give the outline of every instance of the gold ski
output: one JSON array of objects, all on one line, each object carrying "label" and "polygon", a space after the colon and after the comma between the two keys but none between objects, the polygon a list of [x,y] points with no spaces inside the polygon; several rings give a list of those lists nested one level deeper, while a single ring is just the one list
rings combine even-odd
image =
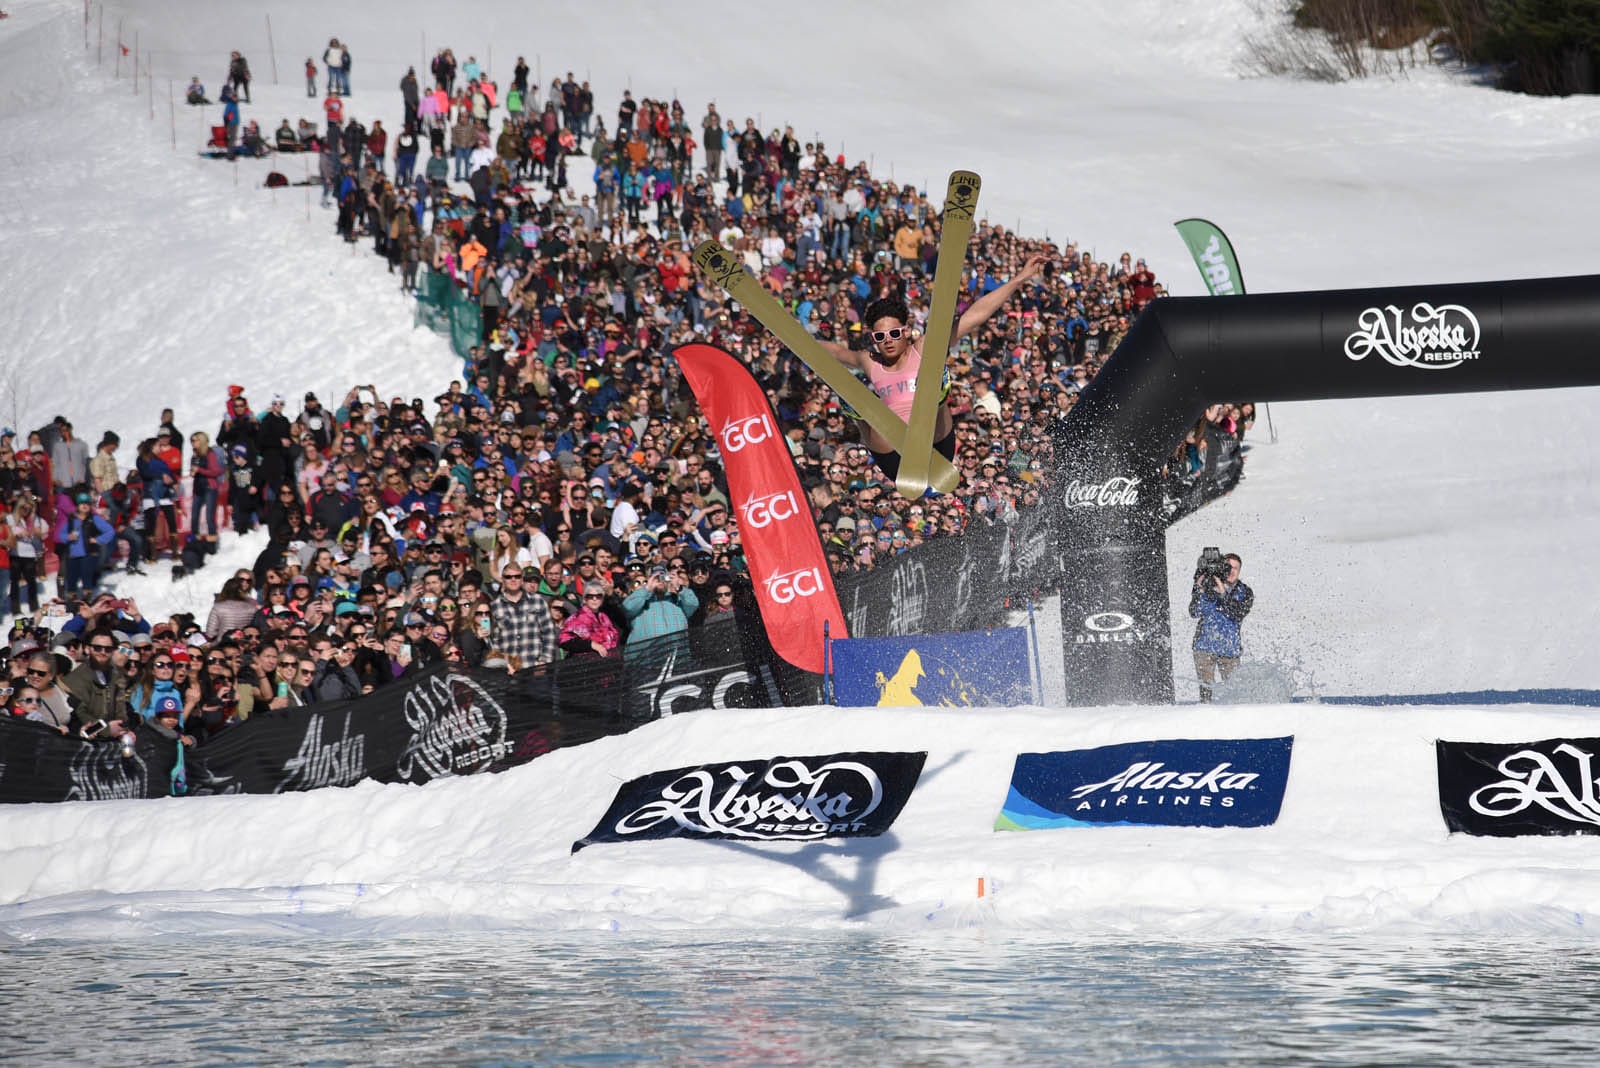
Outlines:
[{"label": "gold ski", "polygon": [[[692,254],[693,263],[715,283],[741,304],[894,448],[902,454],[908,428],[873,391],[813,339],[799,322],[745,268],[740,258],[713,239],[700,244]],[[951,492],[959,484],[959,472],[941,455],[933,455],[927,482],[940,492]]]},{"label": "gold ski", "polygon": [[899,493],[911,499],[922,496],[928,485],[943,377],[954,329],[955,312],[967,247],[974,225],[975,211],[982,180],[976,173],[957,170],[950,175],[944,204],[938,257],[911,414],[900,458],[896,481]]}]

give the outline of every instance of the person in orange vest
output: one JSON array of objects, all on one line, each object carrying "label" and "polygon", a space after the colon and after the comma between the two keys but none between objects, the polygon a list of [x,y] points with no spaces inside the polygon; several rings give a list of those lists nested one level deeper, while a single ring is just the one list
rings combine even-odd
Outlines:
[{"label": "person in orange vest", "polygon": [[460,261],[463,272],[469,274],[473,273],[479,262],[487,255],[488,249],[475,237],[470,237],[460,248]]}]

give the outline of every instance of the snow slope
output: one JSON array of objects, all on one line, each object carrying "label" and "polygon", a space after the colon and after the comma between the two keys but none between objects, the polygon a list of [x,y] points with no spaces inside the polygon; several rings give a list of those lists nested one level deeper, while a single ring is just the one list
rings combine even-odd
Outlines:
[{"label": "snow slope", "polygon": [[[0,26],[0,144],[8,145],[0,219],[19,253],[0,261],[0,418],[30,427],[63,410],[90,436],[111,425],[130,443],[170,403],[184,429],[214,426],[228,382],[244,383],[258,404],[274,389],[334,393],[355,380],[429,397],[456,368],[442,340],[410,329],[410,312],[380,263],[333,240],[331,219],[299,190],[262,191],[263,164],[215,164],[190,155],[215,116],[177,106],[175,151],[163,88],[199,72],[214,91],[230,48],[250,56],[262,125],[308,112],[298,65],[335,33],[355,48],[353,113],[398,122],[398,76],[441,43],[493,62],[503,81],[519,47],[549,77],[570,67],[591,78],[607,115],[623,88],[782,124],[920,184],[962,165],[983,172],[990,218],[1096,249],[1145,255],[1177,294],[1201,291],[1171,220],[1203,214],[1230,231],[1252,292],[1591,272],[1599,101],[1509,97],[1429,71],[1404,81],[1327,86],[1239,78],[1237,36],[1257,23],[1247,0],[1180,9],[1148,0],[1008,4],[982,11],[939,3],[915,9],[822,1],[781,24],[755,7],[542,4],[536,13],[476,0],[451,5],[280,2],[271,11],[280,86],[273,87],[262,13],[189,0],[144,0],[106,9],[106,66],[84,49],[81,9],[64,0],[22,0]],[[1595,909],[1591,859],[1582,840],[1448,840],[1433,797],[1433,738],[1525,739],[1591,732],[1588,713],[1536,707],[1374,710],[1303,705],[976,713],[807,710],[692,715],[479,781],[178,802],[204,815],[173,835],[173,801],[10,810],[0,822],[0,927],[16,936],[217,925],[413,922],[625,926],[988,923],[1199,928],[1535,925],[1574,930]],[[1276,445],[1259,426],[1244,487],[1171,531],[1175,646],[1186,648],[1189,563],[1203,544],[1241,552],[1258,601],[1245,633],[1252,659],[1322,694],[1358,696],[1596,686],[1594,389],[1531,394],[1275,405]],[[873,748],[929,750],[925,779],[890,838],[847,846],[750,848],[675,842],[566,851],[595,822],[622,778],[691,762]],[[1293,734],[1299,739],[1282,820],[1266,831],[990,832],[1015,752],[1149,738]],[[117,19],[151,57],[156,100],[112,79],[110,42]],[[208,590],[147,580],[134,589],[149,612],[204,604]],[[1000,883],[981,907],[973,891],[979,875]],[[1194,694],[1179,652],[1180,698]]]},{"label": "snow slope", "polygon": [[[1472,839],[1445,835],[1434,791],[1433,736],[1503,740],[1588,730],[1589,714],[1291,707],[1194,710],[1056,711],[789,710],[697,713],[651,724],[631,734],[557,752],[501,775],[445,781],[422,788],[364,786],[294,795],[40,806],[6,812],[0,930],[17,937],[95,937],[192,929],[197,923],[249,930],[414,930],[431,926],[651,930],[697,927],[996,926],[1186,934],[1301,930],[1522,929],[1583,934],[1600,910],[1600,862],[1587,839]],[[894,827],[885,837],[809,844],[664,841],[570,848],[598,822],[622,780],[701,762],[826,753],[844,749],[928,751],[923,778]],[[1288,790],[1278,824],[1262,829],[1107,828],[994,833],[1015,753],[1164,737],[1271,736],[1286,732],[1296,737]]]}]

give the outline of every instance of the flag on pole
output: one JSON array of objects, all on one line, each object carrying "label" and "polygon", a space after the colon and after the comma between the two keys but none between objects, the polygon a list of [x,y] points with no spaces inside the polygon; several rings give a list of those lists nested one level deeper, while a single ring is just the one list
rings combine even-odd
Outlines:
[{"label": "flag on pole", "polygon": [[744,364],[723,350],[700,342],[677,347],[674,354],[718,441],[742,547],[765,629],[775,652],[791,665],[819,674],[824,670],[824,628],[837,637],[847,636],[847,627],[806,496],[784,437],[762,387]]},{"label": "flag on pole", "polygon": [[1194,258],[1211,295],[1242,295],[1245,291],[1243,280],[1234,251],[1227,237],[1219,227],[1204,219],[1192,218],[1180,221],[1174,224]]}]

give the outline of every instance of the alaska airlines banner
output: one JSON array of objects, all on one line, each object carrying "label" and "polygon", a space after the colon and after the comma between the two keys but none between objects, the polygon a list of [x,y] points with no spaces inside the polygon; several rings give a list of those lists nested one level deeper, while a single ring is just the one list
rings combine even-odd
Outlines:
[{"label": "alaska airlines banner", "polygon": [[587,845],[679,837],[771,841],[813,841],[826,838],[878,836],[889,830],[919,780],[926,752],[853,752],[825,756],[781,757],[680,768],[648,775],[626,782],[595,829],[572,846],[574,854]]},{"label": "alaska airlines banner", "polygon": [[773,648],[786,662],[815,673],[824,671],[823,630],[838,638],[848,634],[809,505],[785,440],[763,390],[743,364],[721,349],[698,343],[679,347],[673,352],[717,439],[729,486],[731,501],[761,612]]},{"label": "alaska airlines banner", "polygon": [[1035,701],[1027,629],[1019,628],[899,637],[849,639],[830,643],[835,703],[842,706],[934,706],[953,707],[1016,706]]},{"label": "alaska airlines banner", "polygon": [[1440,806],[1450,832],[1484,836],[1600,834],[1600,801],[1597,797],[1595,754],[1600,752],[1600,738],[1561,738],[1523,743],[1436,742]]},{"label": "alaska airlines banner", "polygon": [[995,829],[1016,830],[1098,825],[1163,825],[1217,827],[1252,827],[1270,825],[1277,819],[1286,785],[1293,737],[1254,739],[1149,741],[1074,751],[1020,754],[1016,760],[1009,791]]}]

